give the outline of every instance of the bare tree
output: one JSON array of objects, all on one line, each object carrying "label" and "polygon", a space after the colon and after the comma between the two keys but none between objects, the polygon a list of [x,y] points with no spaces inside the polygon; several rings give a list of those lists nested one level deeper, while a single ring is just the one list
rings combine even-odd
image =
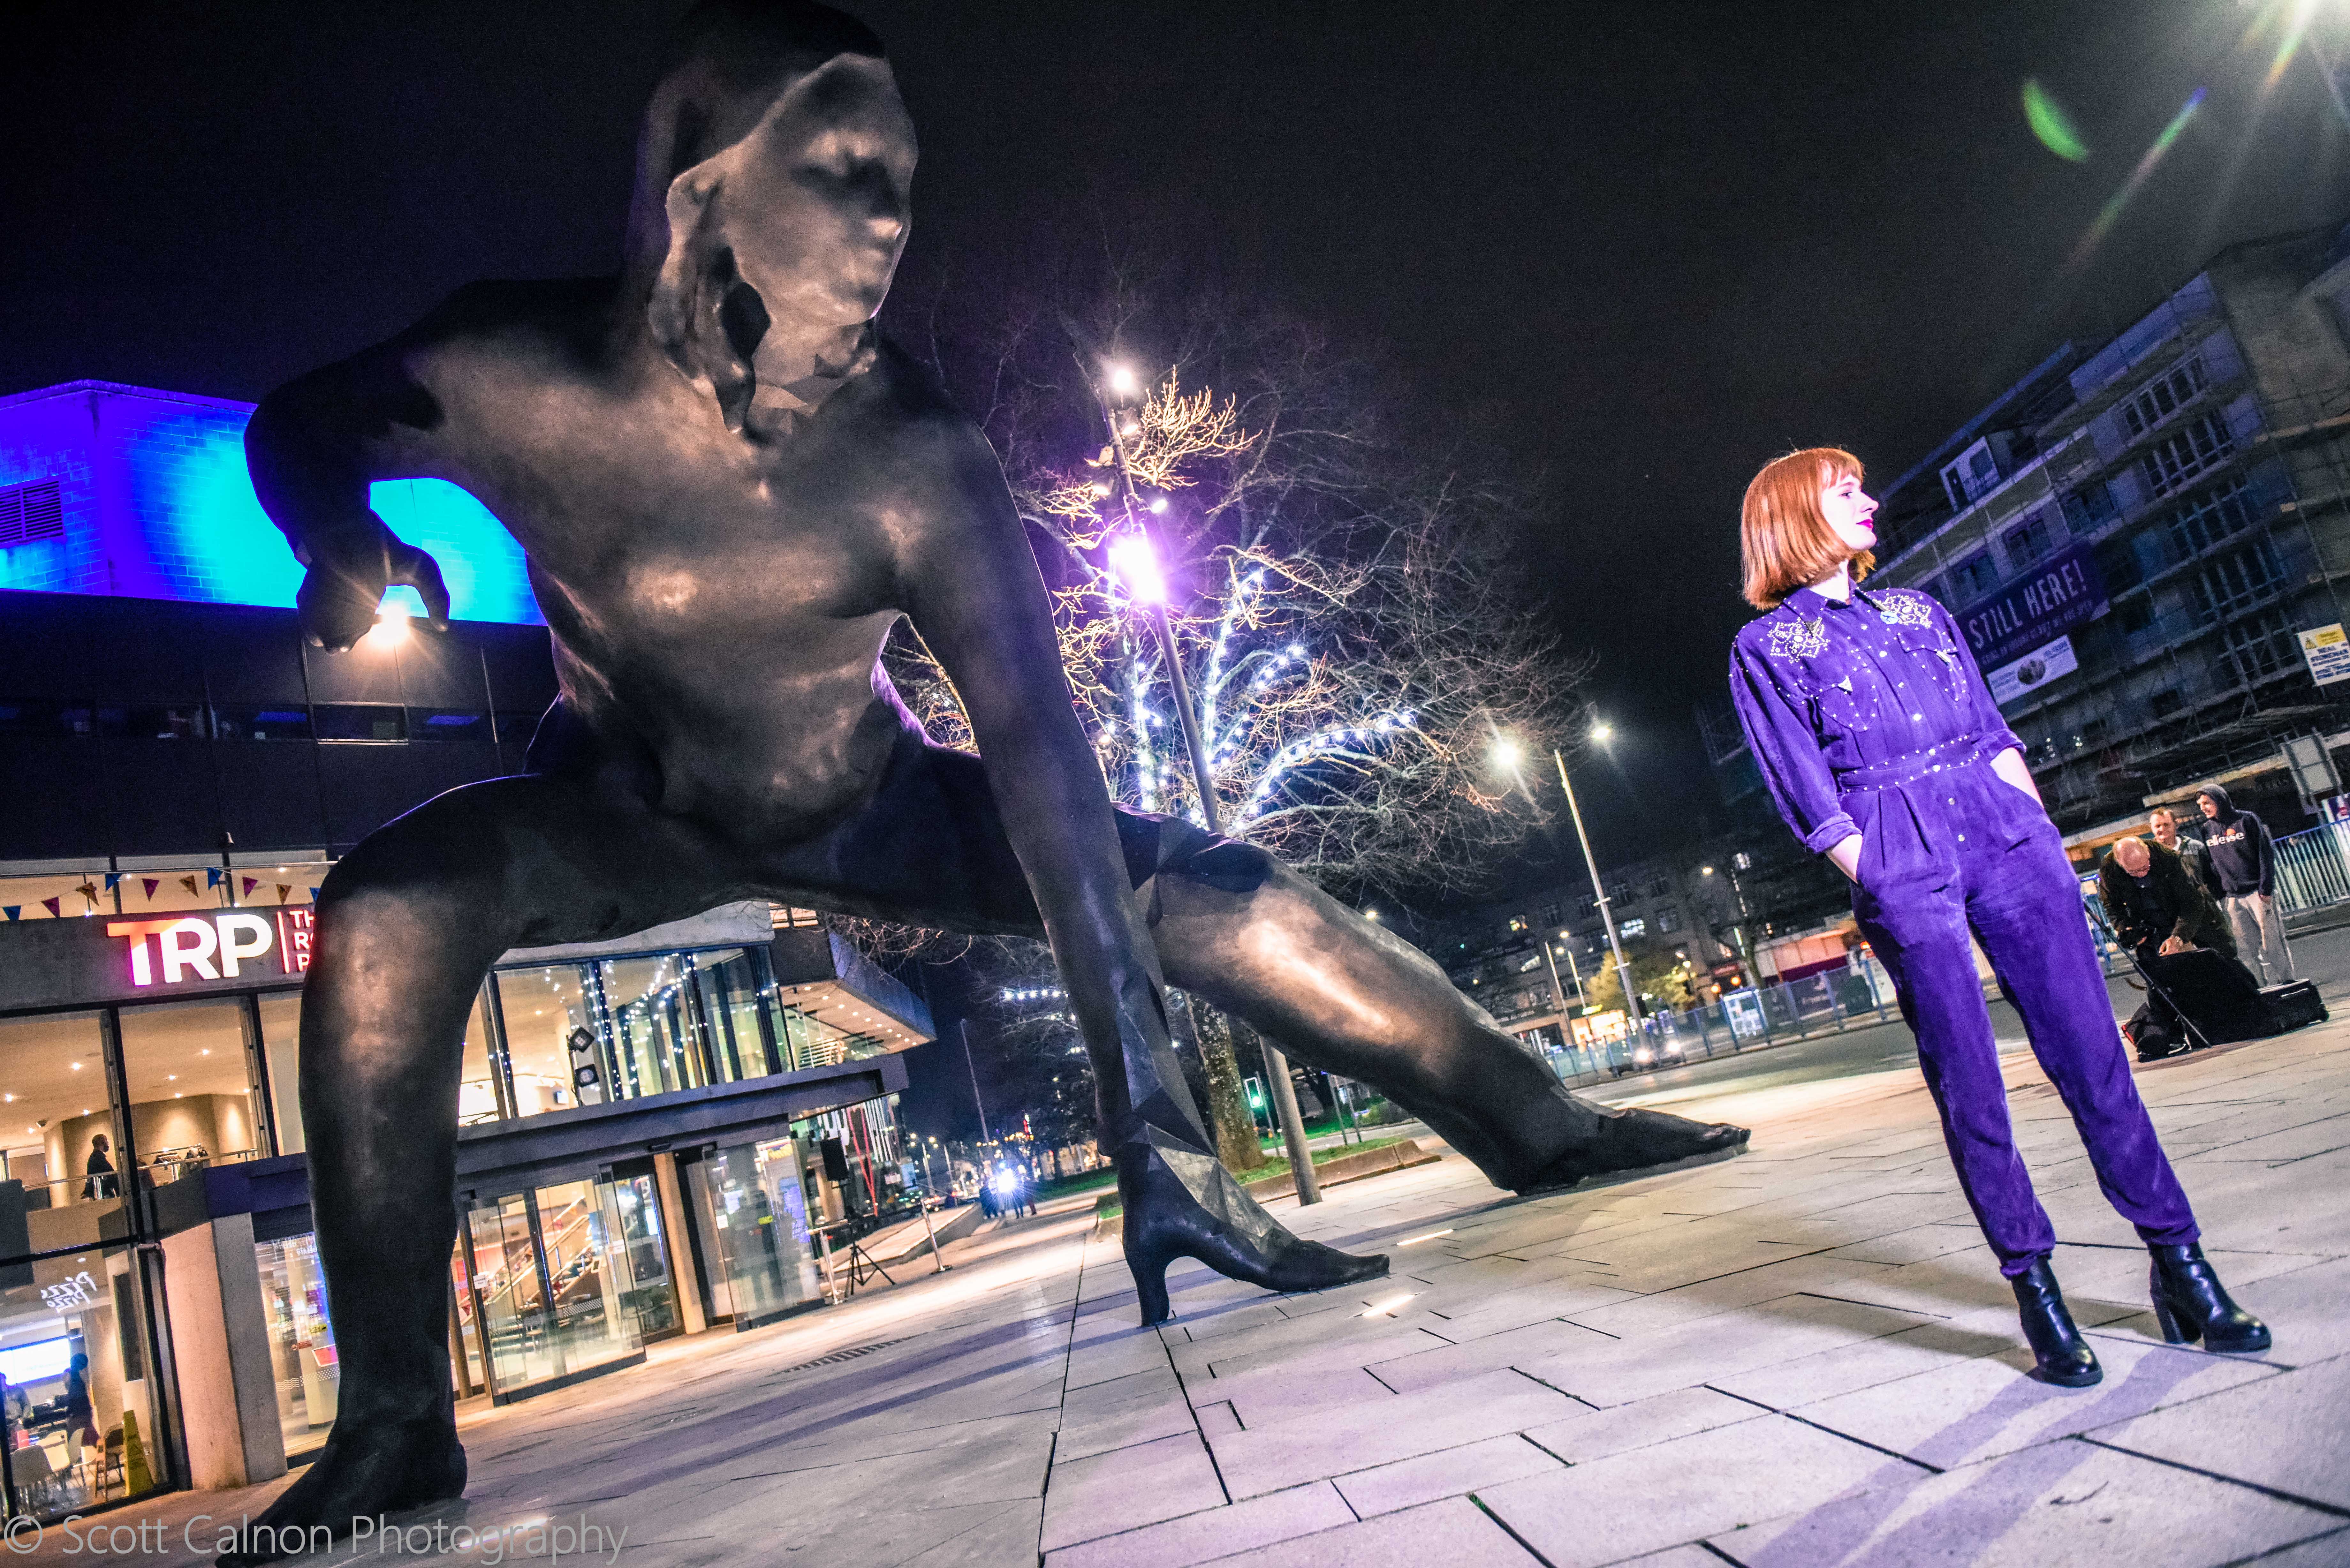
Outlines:
[{"label": "bare tree", "polygon": [[[1541,484],[1471,441],[1391,418],[1399,400],[1371,358],[1340,352],[1316,328],[1264,307],[1198,296],[1172,316],[1155,310],[1149,292],[1113,276],[1080,323],[1040,304],[1008,308],[993,331],[965,341],[931,338],[932,361],[995,441],[1051,588],[1069,683],[1115,798],[1138,808],[1201,819],[1161,657],[1107,558],[1111,536],[1126,527],[1094,379],[1116,366],[1135,376],[1139,396],[1111,412],[1172,587],[1170,608],[1227,832],[1263,845],[1345,899],[1408,889],[1425,896],[1475,885],[1534,825],[1488,762],[1497,732],[1544,747],[1563,733],[1586,663],[1544,632],[1515,555],[1546,507]],[[1261,1160],[1229,1040],[1204,1009],[1195,1009],[1208,1096],[1224,1158],[1243,1169]],[[953,690],[903,625],[889,653],[890,674],[935,739],[966,744],[970,732]],[[1032,943],[1000,992],[1032,992],[1050,987],[1050,955]]]}]

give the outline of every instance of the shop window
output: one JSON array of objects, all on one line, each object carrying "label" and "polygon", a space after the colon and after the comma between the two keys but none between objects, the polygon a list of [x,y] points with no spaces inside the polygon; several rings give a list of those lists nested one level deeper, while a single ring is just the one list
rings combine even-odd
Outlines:
[{"label": "shop window", "polygon": [[65,706],[57,702],[17,701],[0,701],[0,738],[51,736],[74,732],[67,721]]},{"label": "shop window", "polygon": [[82,918],[93,914],[112,912],[113,899],[106,888],[106,873],[101,869],[0,878],[0,906],[6,909],[5,919],[10,921]]},{"label": "shop window", "polygon": [[[650,1169],[639,1168],[632,1173],[616,1169],[613,1182],[621,1249],[625,1251],[630,1287],[623,1293],[623,1304],[632,1314],[639,1335],[649,1341],[681,1332],[682,1324],[674,1281],[671,1278],[668,1248],[656,1180]],[[650,1158],[634,1163],[639,1167],[650,1167]]]},{"label": "shop window", "polygon": [[406,711],[399,707],[355,704],[326,704],[313,709],[317,738],[321,741],[346,742],[399,742],[407,738]]},{"label": "shop window", "polygon": [[298,992],[264,994],[257,999],[264,1048],[263,1052],[275,1120],[277,1154],[286,1155],[303,1153],[307,1147],[299,1101],[297,1071],[300,1003]]},{"label": "shop window", "polygon": [[502,1113],[494,1071],[485,1012],[481,992],[477,991],[473,1007],[469,1010],[462,1045],[459,1119],[461,1127],[500,1119]]},{"label": "shop window", "polygon": [[580,1180],[496,1198],[468,1211],[466,1231],[471,1243],[471,1293],[478,1307],[474,1317],[489,1352],[492,1390],[501,1401],[559,1386],[577,1378],[641,1360],[643,1341],[627,1298],[636,1289],[620,1222],[614,1182]]},{"label": "shop window", "polygon": [[197,1176],[207,1164],[251,1158],[265,1151],[259,1099],[249,1071],[242,1003],[234,999],[126,1007],[120,1013],[124,1075],[129,1090],[130,1137],[142,1186],[160,1187]]},{"label": "shop window", "polygon": [[488,743],[494,738],[491,719],[487,712],[468,711],[416,709],[409,711],[408,733],[412,740],[421,742]]},{"label": "shop window", "polygon": [[188,740],[205,738],[208,729],[206,710],[200,704],[177,705],[101,705],[93,710],[96,732],[105,736],[136,739]]},{"label": "shop window", "polygon": [[[605,1100],[607,1061],[593,966],[566,964],[502,971],[497,979],[515,1114],[524,1116]],[[590,1082],[576,1082],[577,1068],[592,1069]],[[585,1048],[575,1057],[571,1041],[583,1041]]]},{"label": "shop window", "polygon": [[280,1424],[286,1455],[294,1462],[322,1447],[338,1411],[339,1368],[314,1234],[304,1234],[280,1241],[256,1242],[255,1249]]},{"label": "shop window", "polygon": [[651,958],[607,961],[598,965],[610,1019],[613,1067],[610,1098],[628,1099],[702,1086],[707,1081],[702,1034],[691,992],[690,958],[681,953]]},{"label": "shop window", "polygon": [[0,1020],[0,1114],[6,1114],[6,1179],[23,1182],[32,1251],[46,1251],[98,1241],[99,1216],[121,1207],[121,1166],[105,1068],[99,1013],[88,1012]]},{"label": "shop window", "polygon": [[[26,1512],[40,1520],[56,1520],[156,1489],[168,1470],[154,1448],[157,1438],[146,1324],[131,1247],[92,1248],[15,1267],[0,1277],[0,1377],[5,1377],[8,1442],[5,1454],[10,1482]],[[127,1463],[134,1439],[141,1463]]]},{"label": "shop window", "polygon": [[807,1160],[797,1139],[785,1138],[727,1147],[689,1168],[693,1174],[692,1189],[716,1243],[723,1281],[723,1301],[738,1329],[752,1327],[816,1303],[820,1291],[807,1203]]},{"label": "shop window", "polygon": [[722,1082],[735,1082],[773,1073],[771,1021],[762,1017],[760,971],[752,954],[744,950],[692,953],[690,958],[702,1015],[709,1029],[715,1079]]},{"label": "shop window", "polygon": [[296,706],[215,708],[213,711],[214,737],[226,740],[268,741],[306,741],[314,738],[309,710]]},{"label": "shop window", "polygon": [[1624,939],[1634,939],[1646,935],[1646,919],[1640,917],[1634,917],[1622,921],[1619,926],[1619,936]]}]

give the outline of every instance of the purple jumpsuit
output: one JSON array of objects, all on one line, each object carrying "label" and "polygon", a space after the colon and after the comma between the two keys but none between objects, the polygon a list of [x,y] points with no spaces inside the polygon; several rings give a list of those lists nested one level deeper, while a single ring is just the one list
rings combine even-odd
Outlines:
[{"label": "purple jumpsuit", "polygon": [[1969,941],[1970,927],[2022,1019],[2034,1053],[2074,1118],[2106,1198],[2150,1245],[2195,1242],[2199,1229],[2137,1091],[2060,834],[2035,800],[1993,774],[1991,759],[2022,744],[2006,726],[1948,611],[1920,592],[1857,590],[1846,604],[1804,588],[1740,631],[1731,660],[1731,692],[1752,750],[1781,814],[1809,850],[1822,853],[1856,831],[1864,836],[1853,900],[1858,927],[1891,975],[1965,1193],[2007,1276],[2020,1275],[2054,1246],[2054,1234],[2013,1142],[1993,1032]]}]

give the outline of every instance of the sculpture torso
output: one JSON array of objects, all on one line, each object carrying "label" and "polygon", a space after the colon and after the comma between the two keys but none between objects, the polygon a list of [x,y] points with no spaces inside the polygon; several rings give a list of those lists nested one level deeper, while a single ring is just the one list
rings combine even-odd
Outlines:
[{"label": "sculpture torso", "polygon": [[903,607],[897,566],[909,535],[953,523],[956,479],[942,438],[975,436],[893,351],[831,395],[794,435],[756,442],[727,431],[706,399],[649,350],[605,351],[598,339],[610,286],[557,283],[477,288],[468,327],[408,357],[408,369],[446,421],[429,436],[439,473],[473,492],[517,537],[552,633],[565,708],[612,753],[649,760],[659,769],[658,805],[745,839],[786,842],[820,827],[865,798],[904,720],[876,665],[881,644]]}]

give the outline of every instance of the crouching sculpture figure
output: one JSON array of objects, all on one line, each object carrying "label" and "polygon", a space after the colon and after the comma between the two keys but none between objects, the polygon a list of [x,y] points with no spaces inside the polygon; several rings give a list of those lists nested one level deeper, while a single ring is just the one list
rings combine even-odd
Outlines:
[{"label": "crouching sculpture figure", "polygon": [[[327,878],[303,1009],[301,1077],[317,1228],[343,1366],[339,1418],[323,1455],[259,1523],[280,1529],[347,1521],[460,1494],[467,1469],[453,1428],[444,1322],[462,1032],[479,982],[506,949],[617,936],[749,897],[967,931],[1049,938],[1099,1084],[1100,1142],[1115,1158],[1143,1322],[1168,1315],[1165,1267],[1181,1255],[1275,1291],[1333,1286],[1387,1268],[1292,1236],[1240,1190],[1219,1164],[1170,1049],[1162,988],[1170,981],[1266,1029],[1309,1063],[1371,1084],[1419,1115],[1500,1185],[1522,1190],[1740,1147],[1742,1129],[1600,1108],[1568,1095],[1419,951],[1339,906],[1263,852],[1171,820],[1114,809],[1070,702],[1042,581],[990,446],[929,376],[872,328],[906,237],[915,138],[878,40],[846,16],[795,0],[730,0],[687,18],[643,122],[623,270],[614,278],[472,285],[393,340],[295,380],[263,402],[247,439],[258,493],[309,571],[298,601],[308,635],[335,649],[364,635],[388,587],[411,584],[445,621],[440,570],[369,512],[371,480],[435,475],[477,495],[521,543],[553,638],[562,695],[533,740],[526,773],[450,791],[369,836]],[[910,616],[962,696],[982,754],[931,744],[876,663],[899,616]]]}]

